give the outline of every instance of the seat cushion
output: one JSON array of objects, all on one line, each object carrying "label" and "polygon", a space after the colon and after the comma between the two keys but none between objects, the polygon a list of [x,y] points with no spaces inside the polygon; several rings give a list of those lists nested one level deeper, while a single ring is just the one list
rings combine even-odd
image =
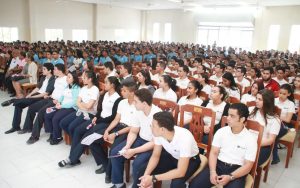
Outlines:
[{"label": "seat cushion", "polygon": [[287,135],[286,133],[281,139],[280,137],[280,141],[293,142],[295,141],[296,136],[296,132],[294,131],[288,131]]}]

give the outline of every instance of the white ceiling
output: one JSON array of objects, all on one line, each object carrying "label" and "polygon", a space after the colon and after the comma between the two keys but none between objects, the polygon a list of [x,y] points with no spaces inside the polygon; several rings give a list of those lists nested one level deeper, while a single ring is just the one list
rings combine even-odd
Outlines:
[{"label": "white ceiling", "polygon": [[244,5],[253,6],[283,6],[296,5],[300,5],[300,0],[56,0],[56,2],[69,1],[77,1],[81,2],[90,3],[103,4],[113,6],[124,7],[144,10],[167,9],[183,9],[197,7],[199,6],[204,7],[229,7],[246,6]]}]

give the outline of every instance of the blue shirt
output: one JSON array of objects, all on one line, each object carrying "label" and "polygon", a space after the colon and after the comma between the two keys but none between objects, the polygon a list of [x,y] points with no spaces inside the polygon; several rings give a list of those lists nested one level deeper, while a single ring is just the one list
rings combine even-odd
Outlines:
[{"label": "blue shirt", "polygon": [[144,54],[144,58],[146,61],[150,61],[152,58],[156,58],[156,55],[154,54],[146,54],[145,56]]},{"label": "blue shirt", "polygon": [[135,62],[142,62],[142,55],[131,55],[131,60]]},{"label": "blue shirt", "polygon": [[73,64],[74,58],[73,56],[69,56],[68,58],[67,56],[67,64],[69,65]]},{"label": "blue shirt", "polygon": [[60,58],[56,59],[58,60],[52,59],[52,63],[53,65],[60,64],[64,64],[64,61]]},{"label": "blue shirt", "polygon": [[108,56],[106,57],[100,57],[99,63],[105,64],[107,62],[112,62],[111,58]]},{"label": "blue shirt", "polygon": [[122,63],[124,63],[128,62],[128,57],[124,55],[121,57],[119,55],[118,60],[119,61]]}]

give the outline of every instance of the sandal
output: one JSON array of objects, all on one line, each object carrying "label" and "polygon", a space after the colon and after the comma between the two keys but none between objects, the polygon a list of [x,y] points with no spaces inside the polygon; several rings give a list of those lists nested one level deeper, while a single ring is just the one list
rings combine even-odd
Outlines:
[{"label": "sandal", "polygon": [[59,168],[60,166],[61,168],[71,164],[72,163],[68,160],[63,160],[59,162],[58,164]]}]

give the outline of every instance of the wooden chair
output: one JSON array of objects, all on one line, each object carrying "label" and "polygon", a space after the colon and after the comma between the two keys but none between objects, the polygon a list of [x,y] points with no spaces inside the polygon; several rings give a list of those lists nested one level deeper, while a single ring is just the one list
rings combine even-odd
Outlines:
[{"label": "wooden chair", "polygon": [[164,111],[168,111],[172,112],[175,122],[177,122],[178,118],[179,109],[178,104],[172,101],[162,99],[158,98],[153,98],[153,101],[152,101],[154,105],[158,106],[160,108]]},{"label": "wooden chair", "polygon": [[[254,164],[250,172],[247,176],[246,179],[245,188],[250,188],[255,187],[256,182],[258,181],[258,184],[260,181],[261,173],[264,168],[258,167],[258,161],[261,145],[262,138],[264,129],[265,128],[258,123],[258,122],[250,120],[247,120],[246,125],[247,129],[253,130],[254,132],[258,133],[257,142],[257,152]],[[227,122],[227,116],[223,116],[221,122],[221,127],[222,127],[226,126]],[[268,174],[268,171],[266,171],[264,178],[264,182],[265,182]],[[267,159],[266,164],[270,165],[270,160],[268,160]],[[269,169],[270,168],[266,169],[269,170]],[[270,157],[272,156],[271,154]],[[256,174],[257,171],[257,176]]]},{"label": "wooden chair", "polygon": [[[216,114],[212,109],[208,109],[208,108],[191,105],[187,104],[188,105],[182,105],[180,108],[180,126],[183,127],[184,125],[184,112],[188,112],[192,113],[192,119],[189,125],[190,125],[190,130],[194,136],[199,148],[206,150],[206,156],[208,157],[210,151],[212,139],[213,137],[214,129]],[[205,117],[209,117],[211,118],[210,131],[208,135],[208,142],[209,143],[205,144],[202,142],[204,135],[204,125],[203,118]]]},{"label": "wooden chair", "polygon": [[151,80],[151,85],[155,87],[155,89],[158,89],[159,87],[159,83],[157,81],[153,80]]},{"label": "wooden chair", "polygon": [[25,96],[31,92],[32,90],[36,88],[37,84],[27,83],[25,83],[21,85],[22,91],[23,89],[24,96]]},{"label": "wooden chair", "polygon": [[249,92],[250,90],[251,92],[251,86],[247,86],[249,87],[245,87],[242,93],[243,94],[245,94]]},{"label": "wooden chair", "polygon": [[[284,136],[279,139],[279,143],[285,145],[287,148],[287,154],[286,159],[285,168],[288,168],[290,158],[292,157],[294,145],[296,140],[296,134],[298,130],[299,116],[300,114],[298,110],[298,116],[297,121],[291,120],[291,124],[295,127],[295,131],[288,130],[288,131]],[[276,111],[276,112],[279,116],[281,115],[281,111],[277,106]]]},{"label": "wooden chair", "polygon": [[248,108],[251,107],[255,107],[256,105],[256,101],[250,101],[246,103],[246,104]]},{"label": "wooden chair", "polygon": [[187,92],[187,89],[184,89],[177,87],[176,94],[177,94],[177,98],[180,99],[181,97],[186,96]]},{"label": "wooden chair", "polygon": [[208,100],[209,99],[209,95],[203,91],[200,91],[199,96],[203,101]]},{"label": "wooden chair", "polygon": [[[298,133],[299,129],[300,114],[300,94],[294,94],[294,100],[298,100],[299,102],[299,106],[297,107],[298,109],[297,115],[298,113],[297,118],[298,126],[296,131],[296,135]],[[298,148],[300,148],[300,136],[298,139]]]},{"label": "wooden chair", "polygon": [[216,84],[218,83],[214,80],[208,80],[208,84],[214,86],[218,85]]},{"label": "wooden chair", "polygon": [[232,104],[236,103],[240,103],[240,99],[230,96],[228,99],[228,102]]}]

